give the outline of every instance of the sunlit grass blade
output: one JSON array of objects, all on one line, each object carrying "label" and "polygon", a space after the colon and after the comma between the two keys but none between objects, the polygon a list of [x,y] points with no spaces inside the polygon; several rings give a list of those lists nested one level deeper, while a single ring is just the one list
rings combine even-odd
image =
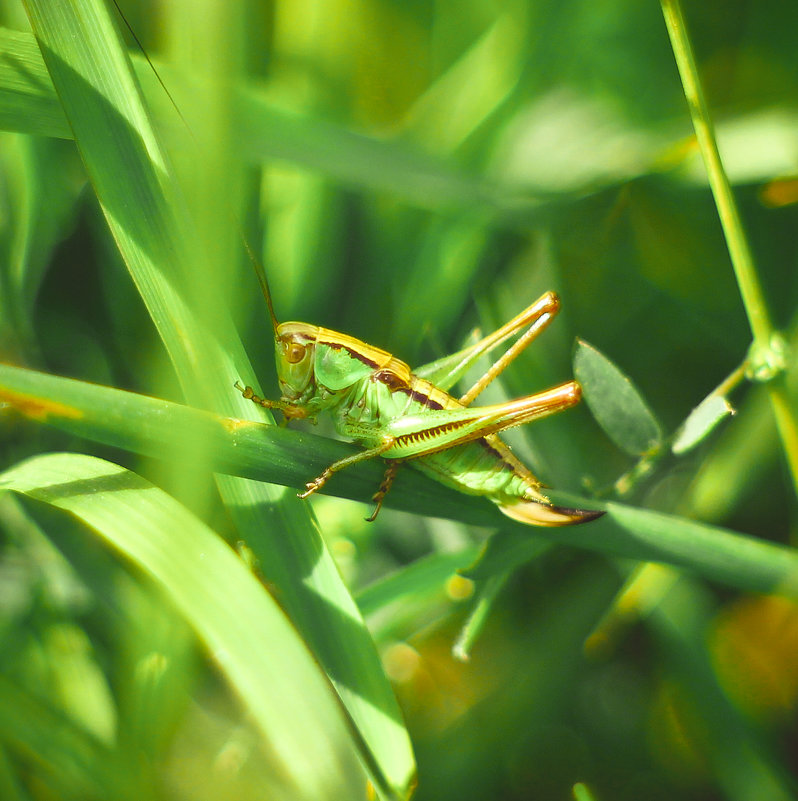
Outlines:
[{"label": "sunlit grass blade", "polygon": [[[232,274],[215,272],[207,254],[201,250],[168,160],[155,134],[121,42],[103,4],[97,0],[82,3],[79,9],[63,0],[31,0],[26,5],[54,85],[72,129],[93,186],[117,244],[162,339],[186,395],[193,404],[245,419],[256,415],[256,409],[231,388],[235,379],[256,383],[229,315],[220,303]],[[404,795],[414,773],[412,753],[401,715],[371,639],[306,508],[279,489],[223,475],[216,480],[223,499],[240,532],[260,561],[266,579],[281,588],[281,601],[333,681],[362,737],[357,741],[374,773],[374,783],[397,796]],[[191,442],[197,465],[209,461],[208,443],[194,437]],[[186,136],[187,153],[197,145]]]},{"label": "sunlit grass blade", "polygon": [[[489,181],[458,172],[440,161],[408,147],[344,129],[329,122],[290,112],[270,103],[262,91],[243,90],[235,98],[242,127],[235,134],[243,153],[256,163],[268,159],[282,160],[315,170],[349,185],[395,194],[421,206],[502,208],[503,193]],[[71,139],[71,131],[56,100],[51,81],[31,34],[0,29],[0,47],[8,56],[0,65],[0,129]],[[133,57],[136,71],[155,107],[160,109],[165,120],[173,114],[149,65],[140,57]],[[189,104],[199,90],[198,86],[185,85],[174,70],[158,65],[160,72],[179,104]],[[523,206],[534,207],[537,203],[527,198],[520,198],[505,210],[514,214]]]},{"label": "sunlit grass blade", "polygon": [[332,799],[357,796],[365,781],[349,742],[346,725],[331,690],[283,612],[236,555],[219,537],[169,496],[140,477],[106,461],[75,454],[53,454],[33,458],[0,475],[0,485],[75,515],[151,577],[189,622],[248,709],[267,742],[267,753],[286,788],[279,788],[284,798]]},{"label": "sunlit grass blade", "polygon": [[66,139],[72,139],[72,133],[59,102],[35,39],[30,33],[0,28],[0,49],[5,56],[0,61],[0,125],[3,130]]}]

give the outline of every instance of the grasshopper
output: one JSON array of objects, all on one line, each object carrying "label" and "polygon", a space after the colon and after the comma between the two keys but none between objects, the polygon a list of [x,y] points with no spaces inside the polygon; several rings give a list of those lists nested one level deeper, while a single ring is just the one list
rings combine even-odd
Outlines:
[{"label": "grasshopper", "polygon": [[[410,367],[387,352],[342,333],[301,322],[278,323],[265,271],[244,239],[267,305],[274,335],[277,372],[282,397],[276,402],[257,396],[251,387],[234,384],[244,397],[263,407],[282,410],[286,420],[307,418],[313,421],[320,412],[332,413],[337,432],[365,447],[362,452],[336,461],[309,483],[299,497],[306,498],[321,488],[334,473],[363,460],[380,457],[388,463],[382,482],[372,498],[376,507],[367,520],[374,521],[402,463],[407,462],[439,482],[469,494],[487,496],[506,516],[530,525],[559,526],[588,522],[604,512],[554,506],[541,490],[541,483],[498,436],[498,432],[564,410],[580,402],[581,387],[571,380],[549,390],[505,403],[475,408],[470,404],[548,325],[559,310],[558,295],[549,291],[517,316],[482,340],[456,353],[411,372]],[[447,392],[477,359],[526,328],[518,339],[461,398],[456,398]]]},{"label": "grasshopper", "polygon": [[[549,291],[512,320],[471,346],[414,371],[387,352],[341,333],[302,322],[277,322],[264,269],[254,262],[271,318],[274,333],[277,371],[281,397],[276,401],[258,397],[250,386],[235,385],[244,397],[261,406],[281,410],[286,419],[311,419],[324,411],[332,414],[337,432],[363,446],[365,450],[335,462],[309,483],[299,497],[305,498],[320,489],[334,473],[366,459],[380,457],[388,463],[383,479],[373,498],[376,507],[367,521],[375,520],[400,464],[406,461],[435,480],[465,493],[486,496],[507,516],[523,523],[542,526],[561,526],[591,521],[603,512],[557,507],[541,491],[541,483],[498,436],[498,432],[561,411],[578,403],[582,390],[577,382],[569,381],[548,390],[504,403],[477,408],[470,404],[551,321],[560,308],[557,294]],[[475,360],[523,330],[519,338],[461,398],[447,393]]]}]

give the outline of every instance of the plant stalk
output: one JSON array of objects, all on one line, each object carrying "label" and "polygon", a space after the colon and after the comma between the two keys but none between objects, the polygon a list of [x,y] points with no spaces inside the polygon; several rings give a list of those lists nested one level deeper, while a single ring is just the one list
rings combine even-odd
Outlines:
[{"label": "plant stalk", "polygon": [[[732,191],[720,157],[712,121],[702,88],[679,0],[661,0],[663,14],[691,116],[699,148],[705,165],[737,281],[753,337],[751,358],[762,365],[772,408],[795,488],[798,494],[798,422],[786,388],[783,369],[787,360],[784,341],[773,326],[750,249],[746,238]],[[753,371],[753,376],[762,378],[762,372]]]}]

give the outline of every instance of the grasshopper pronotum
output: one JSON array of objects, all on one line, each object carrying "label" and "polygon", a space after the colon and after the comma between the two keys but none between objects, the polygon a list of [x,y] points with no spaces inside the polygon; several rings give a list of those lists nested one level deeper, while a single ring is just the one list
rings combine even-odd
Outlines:
[{"label": "grasshopper pronotum", "polygon": [[[464,350],[411,372],[408,365],[382,350],[344,334],[302,322],[277,323],[264,270],[256,262],[256,269],[268,306],[274,332],[280,400],[272,401],[258,397],[251,388],[235,384],[245,397],[262,406],[281,410],[287,419],[314,418],[321,412],[331,412],[337,432],[361,444],[366,450],[334,462],[307,486],[300,496],[304,498],[321,488],[333,473],[362,460],[381,456],[388,464],[383,480],[373,499],[377,505],[369,520],[374,519],[401,463],[406,461],[436,480],[466,493],[483,495],[496,503],[504,514],[523,523],[545,526],[560,526],[586,522],[600,516],[603,512],[557,507],[540,490],[540,482],[499,437],[498,432],[576,405],[582,395],[580,385],[572,380],[540,393],[496,405],[472,408],[471,403],[549,323],[560,307],[556,293],[548,292],[504,326]],[[446,392],[476,359],[524,329],[524,333],[460,399]]]}]

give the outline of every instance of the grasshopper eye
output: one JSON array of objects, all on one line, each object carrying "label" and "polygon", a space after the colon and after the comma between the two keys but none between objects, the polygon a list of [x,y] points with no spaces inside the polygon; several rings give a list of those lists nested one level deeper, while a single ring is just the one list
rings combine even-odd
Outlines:
[{"label": "grasshopper eye", "polygon": [[285,351],[286,359],[290,364],[297,364],[305,357],[307,346],[294,342],[288,344]]}]

